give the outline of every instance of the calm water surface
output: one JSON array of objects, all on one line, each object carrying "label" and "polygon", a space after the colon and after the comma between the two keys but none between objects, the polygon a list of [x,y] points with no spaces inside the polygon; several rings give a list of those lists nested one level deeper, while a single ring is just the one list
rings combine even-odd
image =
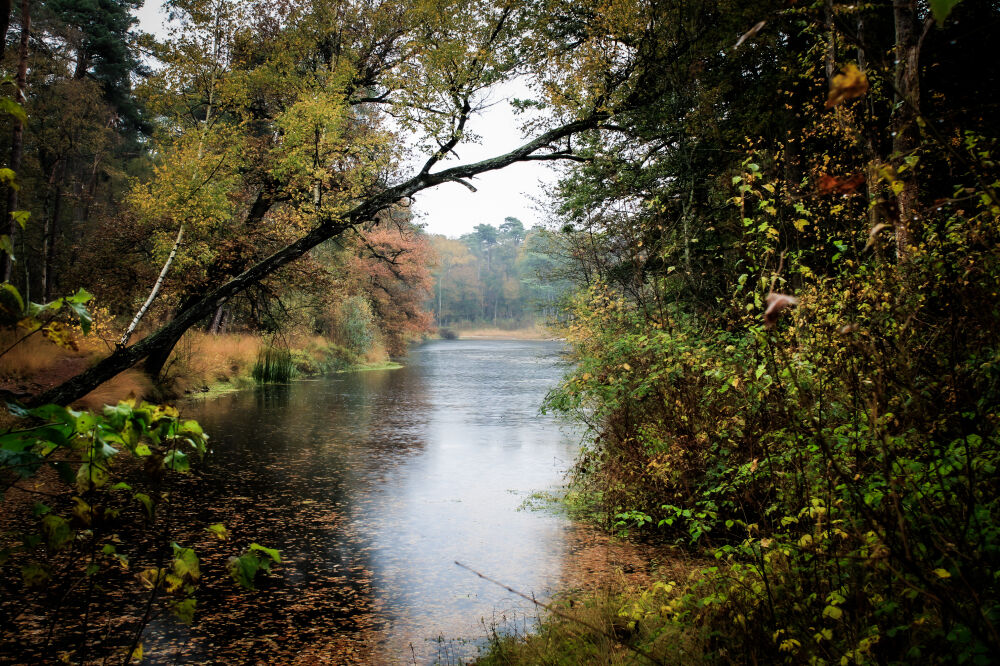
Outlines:
[{"label": "calm water surface", "polygon": [[[234,394],[184,409],[211,434],[214,454],[196,487],[199,525],[223,521],[234,537],[224,545],[231,553],[254,541],[281,549],[285,562],[255,596],[233,592],[230,585],[207,584],[199,596],[199,621],[189,630],[159,620],[149,629],[150,646],[167,661],[305,662],[456,663],[475,655],[489,625],[534,614],[526,602],[454,565],[456,559],[527,593],[544,598],[557,586],[571,527],[564,518],[544,512],[519,510],[528,494],[560,485],[580,438],[538,412],[543,397],[561,378],[560,343],[512,341],[437,341],[413,350],[403,369],[352,373]],[[205,557],[204,570],[225,566],[221,555]]]}]

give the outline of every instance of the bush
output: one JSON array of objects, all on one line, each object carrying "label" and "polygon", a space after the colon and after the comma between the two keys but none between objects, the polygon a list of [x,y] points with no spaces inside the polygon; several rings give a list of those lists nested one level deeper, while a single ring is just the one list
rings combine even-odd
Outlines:
[{"label": "bush", "polygon": [[826,277],[800,275],[799,306],[773,330],[760,323],[765,291],[737,287],[729,309],[711,319],[669,305],[651,312],[598,285],[576,300],[568,333],[579,365],[547,400],[547,408],[576,414],[594,428],[595,442],[578,462],[578,483],[602,498],[605,524],[688,545],[719,562],[701,572],[697,583],[680,586],[667,611],[653,610],[664,628],[679,625],[696,634],[713,661],[849,663],[907,661],[987,663],[1000,647],[996,626],[1000,620],[1000,437],[1000,338],[998,227],[992,214],[944,216],[928,226],[925,241],[903,266],[876,261],[845,264]]}]

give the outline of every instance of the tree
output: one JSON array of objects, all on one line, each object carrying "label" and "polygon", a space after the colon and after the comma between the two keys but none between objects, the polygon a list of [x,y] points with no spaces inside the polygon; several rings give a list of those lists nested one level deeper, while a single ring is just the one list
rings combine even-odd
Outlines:
[{"label": "tree", "polygon": [[[445,6],[395,1],[375,8],[334,3],[291,9],[275,23],[274,8],[256,4],[246,7],[251,26],[235,32],[224,49],[233,55],[231,69],[216,73],[219,90],[217,122],[208,131],[219,152],[202,154],[204,169],[216,158],[218,167],[209,184],[221,195],[243,203],[243,226],[257,229],[264,218],[288,221],[269,253],[261,246],[240,257],[210,257],[194,275],[203,276],[178,296],[176,313],[166,325],[133,346],[118,350],[86,372],[37,398],[39,402],[66,402],[145,358],[149,372],[157,372],[182,333],[214,312],[220,304],[274,274],[326,240],[378,221],[385,210],[429,187],[456,182],[526,160],[559,160],[571,155],[564,142],[573,135],[595,128],[611,113],[587,103],[564,109],[564,118],[511,151],[480,162],[438,169],[463,139],[467,123],[487,89],[536,57],[521,36],[529,8],[517,2],[464,4],[467,11],[454,14]],[[405,126],[422,131],[430,145],[429,156],[415,174],[397,177],[394,165],[395,148],[381,123],[382,109],[391,109]],[[190,55],[189,67],[177,69],[178,78],[158,77],[163,90],[157,108],[168,109],[179,91],[203,89],[215,70],[203,47],[180,51]],[[184,107],[179,104],[167,126],[176,149],[197,156],[197,124],[183,123]],[[203,182],[169,169],[155,182]],[[192,210],[192,221],[198,221],[198,210]]]}]

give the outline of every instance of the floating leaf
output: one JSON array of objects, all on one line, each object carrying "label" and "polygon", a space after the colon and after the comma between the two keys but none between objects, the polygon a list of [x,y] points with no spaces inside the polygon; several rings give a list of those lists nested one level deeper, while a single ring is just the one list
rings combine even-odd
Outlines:
[{"label": "floating leaf", "polygon": [[0,113],[12,116],[18,120],[23,124],[27,124],[27,116],[22,106],[22,105],[7,97],[0,97]]}]

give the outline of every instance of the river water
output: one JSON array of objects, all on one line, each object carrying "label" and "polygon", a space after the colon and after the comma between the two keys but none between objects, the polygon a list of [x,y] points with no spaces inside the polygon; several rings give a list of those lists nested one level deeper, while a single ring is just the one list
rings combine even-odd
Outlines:
[{"label": "river water", "polygon": [[[554,591],[570,549],[568,520],[551,512],[523,510],[529,494],[558,487],[574,457],[580,437],[539,412],[540,402],[561,376],[560,343],[525,341],[434,341],[413,350],[402,369],[348,373],[232,394],[183,409],[211,434],[213,453],[186,501],[199,525],[223,521],[233,537],[218,546],[195,534],[205,576],[195,623],[189,630],[165,619],[153,622],[147,633],[147,650],[158,662],[303,663],[460,663],[474,656],[490,629],[524,628],[535,614],[531,604],[453,564],[456,560],[541,600]],[[216,581],[227,557],[252,542],[280,549],[284,561],[255,593],[238,592],[230,580]]]}]

